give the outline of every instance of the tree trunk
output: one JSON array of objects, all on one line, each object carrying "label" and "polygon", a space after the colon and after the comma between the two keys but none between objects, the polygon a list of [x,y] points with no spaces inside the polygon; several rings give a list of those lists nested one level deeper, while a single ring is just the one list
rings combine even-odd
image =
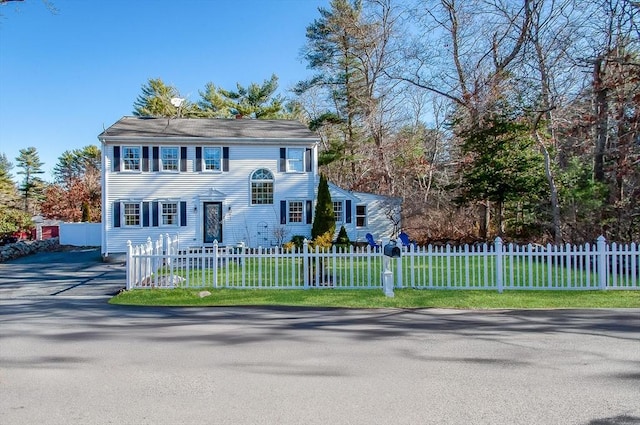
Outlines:
[{"label": "tree trunk", "polygon": [[486,241],[490,240],[489,239],[490,227],[490,201],[487,200],[481,203],[481,208],[480,215],[481,213],[480,222],[480,237]]},{"label": "tree trunk", "polygon": [[560,209],[558,199],[558,193],[553,174],[552,173],[550,163],[550,155],[544,144],[540,143],[544,157],[545,169],[545,176],[546,176],[550,191],[550,198],[552,217],[552,230],[554,237],[554,243],[559,246],[562,242],[562,237],[561,222]]},{"label": "tree trunk", "polygon": [[604,182],[605,178],[604,169],[604,156],[607,139],[607,124],[608,112],[607,89],[603,84],[603,76],[604,72],[603,67],[604,62],[603,58],[597,58],[594,63],[593,84],[595,99],[596,136],[594,156],[594,179],[600,182]]}]

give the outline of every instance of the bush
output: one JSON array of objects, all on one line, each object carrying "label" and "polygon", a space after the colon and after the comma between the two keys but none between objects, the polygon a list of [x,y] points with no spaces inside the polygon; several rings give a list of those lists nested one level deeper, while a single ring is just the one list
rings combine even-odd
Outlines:
[{"label": "bush", "polygon": [[317,237],[311,242],[310,246],[310,250],[315,250],[319,249],[324,250],[328,250],[332,247],[333,243],[333,232],[325,232]]},{"label": "bush", "polygon": [[294,235],[291,239],[290,244],[291,244],[298,250],[302,250],[304,242],[306,238],[305,236],[301,235]]},{"label": "bush", "polygon": [[351,242],[349,238],[346,230],[344,226],[341,226],[340,230],[337,236],[337,238],[334,244],[336,247],[344,249],[348,249],[349,246]]}]

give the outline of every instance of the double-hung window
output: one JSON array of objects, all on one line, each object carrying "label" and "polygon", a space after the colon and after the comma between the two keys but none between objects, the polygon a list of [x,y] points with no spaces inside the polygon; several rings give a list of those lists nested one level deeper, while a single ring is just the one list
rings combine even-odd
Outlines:
[{"label": "double-hung window", "polygon": [[204,166],[205,171],[222,171],[222,147],[204,147],[202,151],[202,158]]},{"label": "double-hung window", "polygon": [[179,223],[178,206],[178,202],[163,202],[159,205],[161,205],[161,226],[177,226]]},{"label": "double-hung window", "polygon": [[287,148],[287,172],[304,172],[305,168],[304,166],[305,148]]},{"label": "double-hung window", "polygon": [[140,226],[141,223],[140,204],[139,202],[124,202],[123,205],[123,221],[125,226]]},{"label": "double-hung window", "polygon": [[343,223],[344,219],[343,202],[341,201],[334,201],[333,204],[334,216],[336,224],[337,223]]},{"label": "double-hung window", "polygon": [[161,171],[179,171],[179,163],[180,159],[179,150],[177,147],[160,147]]},{"label": "double-hung window", "polygon": [[126,171],[141,171],[141,154],[140,147],[136,146],[122,146],[122,169]]},{"label": "double-hung window", "polygon": [[366,205],[357,205],[356,208],[356,226],[359,227],[366,227],[367,225],[366,209]]},{"label": "double-hung window", "polygon": [[304,210],[302,201],[289,201],[288,218],[288,223],[303,223],[303,218]]}]

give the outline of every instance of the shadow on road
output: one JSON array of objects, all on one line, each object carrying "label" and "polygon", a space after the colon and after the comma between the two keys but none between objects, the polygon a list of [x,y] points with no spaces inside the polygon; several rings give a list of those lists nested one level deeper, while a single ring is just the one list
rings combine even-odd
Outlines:
[{"label": "shadow on road", "polygon": [[[310,330],[348,334],[349,338],[364,340],[374,340],[403,337],[424,333],[451,333],[487,338],[527,333],[572,333],[589,334],[609,338],[636,340],[640,337],[639,310],[570,310],[476,311],[425,309],[408,310],[396,309],[367,310],[272,307],[142,307],[109,305],[106,299],[93,299],[45,297],[36,299],[5,300],[0,307],[0,325],[26,321],[59,320],[67,324],[92,322],[90,331],[60,333],[52,338],[75,339],[103,339],[124,331],[140,333],[141,338],[166,341],[184,341],[200,339],[219,344],[240,344],[288,337],[290,331]],[[188,332],[163,334],[164,329],[213,324],[229,326],[242,326],[246,332],[217,334]]]}]

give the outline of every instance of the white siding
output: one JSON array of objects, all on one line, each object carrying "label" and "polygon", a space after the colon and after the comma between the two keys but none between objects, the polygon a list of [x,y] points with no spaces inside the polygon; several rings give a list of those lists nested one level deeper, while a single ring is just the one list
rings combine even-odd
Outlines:
[{"label": "white siding", "polygon": [[[188,145],[187,154],[187,171],[179,173],[163,172],[112,172],[113,145],[108,145],[105,150],[105,192],[103,206],[103,218],[107,240],[103,247],[103,254],[125,252],[128,239],[135,244],[144,243],[148,237],[155,240],[161,234],[178,234],[181,246],[199,246],[203,243],[201,222],[202,202],[223,201],[223,245],[234,245],[241,241],[250,246],[269,246],[276,243],[274,232],[280,225],[280,200],[293,199],[313,200],[317,173],[282,173],[278,171],[280,148],[285,147],[287,143],[268,145],[235,145],[227,144],[222,143],[215,146],[229,146],[229,172],[194,172],[195,150],[196,144]],[[143,201],[149,202],[166,200],[187,201],[187,227],[113,227],[113,203],[126,200]],[[274,205],[251,205],[250,194],[250,174],[260,168],[270,169],[274,176]],[[292,227],[289,237],[295,234],[310,234],[310,224]],[[124,146],[128,143],[117,143]]]}]

